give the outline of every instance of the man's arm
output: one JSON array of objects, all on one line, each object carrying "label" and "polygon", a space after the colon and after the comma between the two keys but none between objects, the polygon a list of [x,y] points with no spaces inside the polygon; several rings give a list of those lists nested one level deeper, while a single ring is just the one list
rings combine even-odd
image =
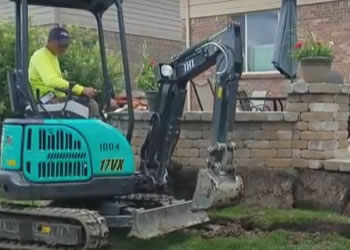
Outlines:
[{"label": "man's arm", "polygon": [[[39,60],[42,58],[34,57],[33,57],[30,63],[35,67],[41,78],[44,84],[50,87],[57,89],[61,89],[65,90],[69,88],[69,82],[62,78],[53,67],[51,67],[49,63],[45,62],[45,60]],[[74,86],[72,90],[75,95],[80,95],[84,92],[84,87],[78,84]]]}]

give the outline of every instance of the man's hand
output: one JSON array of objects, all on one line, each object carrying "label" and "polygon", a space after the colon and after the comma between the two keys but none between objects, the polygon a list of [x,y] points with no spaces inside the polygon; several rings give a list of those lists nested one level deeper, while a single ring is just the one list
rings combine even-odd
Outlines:
[{"label": "man's hand", "polygon": [[111,99],[110,106],[111,104],[111,108],[115,109],[118,108],[118,105],[116,100],[115,99]]},{"label": "man's hand", "polygon": [[83,92],[83,96],[84,95],[90,98],[94,97],[97,93],[97,90],[93,88],[84,88]]}]

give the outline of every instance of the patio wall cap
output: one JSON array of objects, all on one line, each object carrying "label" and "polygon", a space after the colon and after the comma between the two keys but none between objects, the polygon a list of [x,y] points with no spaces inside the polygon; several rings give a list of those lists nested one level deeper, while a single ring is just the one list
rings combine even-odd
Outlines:
[{"label": "patio wall cap", "polygon": [[350,94],[350,83],[341,84],[337,83],[308,83],[300,81],[289,85],[287,88],[287,93],[290,94],[320,94],[324,93],[331,94]]},{"label": "patio wall cap", "polygon": [[[288,122],[294,122],[298,121],[299,117],[299,112],[260,112],[240,111],[236,111],[236,117],[235,121],[238,122],[279,122],[283,121]],[[181,120],[184,122],[212,122],[212,112],[191,111],[193,112],[184,112]],[[149,121],[153,113],[146,111],[140,112],[134,112],[134,117],[136,121]],[[112,119],[122,121],[128,121],[128,116],[127,112],[122,112],[120,113],[111,113],[110,115]]]}]

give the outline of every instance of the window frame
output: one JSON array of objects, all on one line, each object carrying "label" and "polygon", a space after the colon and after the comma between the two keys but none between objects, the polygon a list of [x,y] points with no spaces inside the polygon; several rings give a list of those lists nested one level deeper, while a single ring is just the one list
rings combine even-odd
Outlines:
[{"label": "window frame", "polygon": [[[233,19],[240,16],[245,18],[244,19],[245,24],[244,27],[244,35],[245,33],[244,40],[246,41],[245,43],[244,50],[244,54],[246,58],[244,61],[244,66],[246,70],[248,70],[248,57],[247,59],[248,51],[248,15],[251,13],[262,13],[272,11],[276,11],[278,17],[277,22],[279,22],[280,18],[280,10],[278,9],[269,9],[267,10],[252,12],[242,13],[237,15],[235,14],[230,18],[234,18]],[[274,70],[266,71],[244,71],[242,72],[242,76],[246,76],[263,75],[276,75],[281,73],[276,69]]]}]

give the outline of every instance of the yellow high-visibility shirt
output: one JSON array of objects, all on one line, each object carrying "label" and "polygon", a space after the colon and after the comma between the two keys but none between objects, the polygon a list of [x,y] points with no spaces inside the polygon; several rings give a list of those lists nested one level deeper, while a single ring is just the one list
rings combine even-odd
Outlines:
[{"label": "yellow high-visibility shirt", "polygon": [[[60,91],[54,89],[62,89],[67,90],[69,87],[69,82],[62,78],[62,74],[57,56],[52,53],[48,48],[44,47],[34,52],[30,60],[28,74],[29,81],[31,85],[34,96],[36,100],[37,94],[37,88],[40,92],[40,97],[50,92],[54,92],[57,97],[64,97],[67,95]],[[72,90],[75,95],[81,95],[84,88],[83,86],[76,84]]]}]

